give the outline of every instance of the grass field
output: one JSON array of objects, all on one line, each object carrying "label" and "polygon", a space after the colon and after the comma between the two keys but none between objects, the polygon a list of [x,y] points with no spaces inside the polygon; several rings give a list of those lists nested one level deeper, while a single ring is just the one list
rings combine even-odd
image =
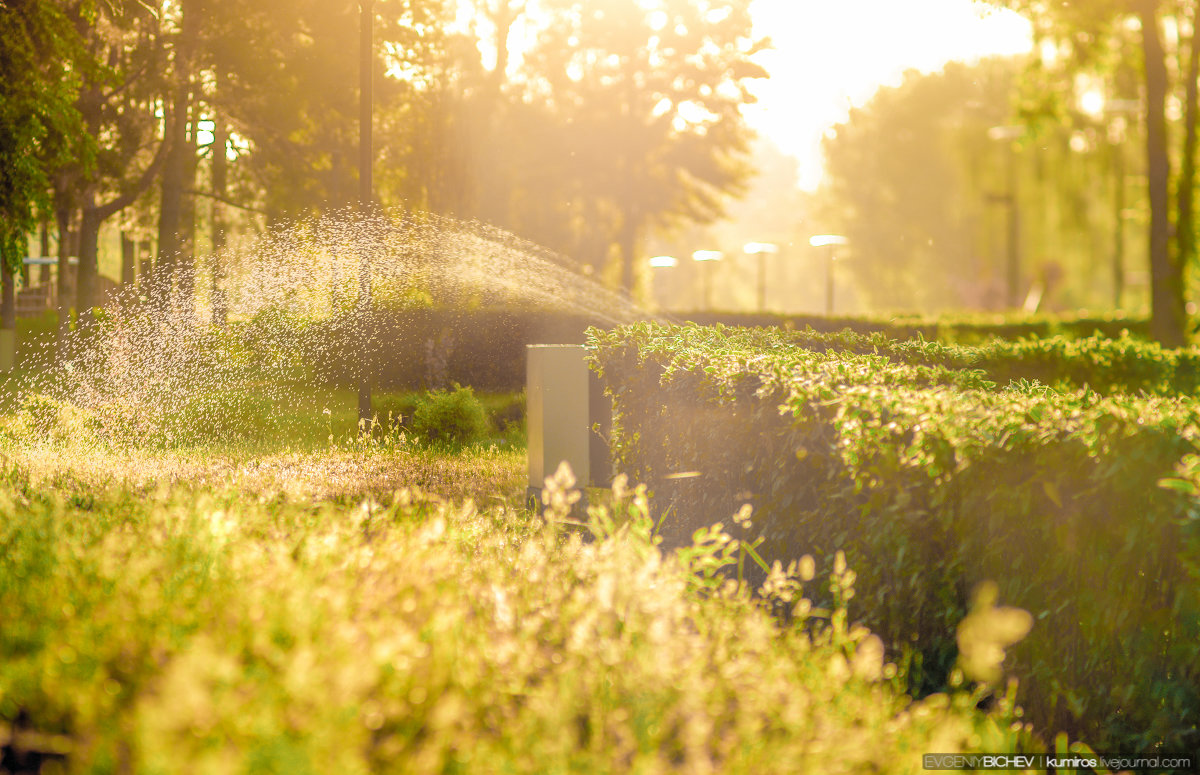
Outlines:
[{"label": "grass field", "polygon": [[[525,460],[518,424],[465,448],[424,444],[401,431],[361,437],[354,434],[353,394],[346,392],[272,410],[288,418],[289,435],[186,447],[113,445],[72,432],[70,416],[57,416],[57,432],[31,433],[20,410],[6,415],[0,456],[0,737],[7,769],[42,766],[42,771],[172,773],[539,772],[917,772],[924,752],[1012,751],[1035,744],[1001,691],[990,715],[975,709],[982,693],[938,694],[915,703],[902,690],[903,676],[885,660],[880,640],[852,622],[853,571],[842,567],[830,579],[815,579],[805,563],[774,570],[763,589],[749,590],[734,570],[747,553],[721,529],[707,532],[690,548],[665,556],[656,548],[643,492],[619,486],[583,526],[568,519],[569,481],[553,485],[545,517],[522,508]],[[834,589],[844,606],[812,611],[804,586]],[[485,397],[493,415],[508,413],[517,397]],[[382,396],[397,406],[410,397]]]}]

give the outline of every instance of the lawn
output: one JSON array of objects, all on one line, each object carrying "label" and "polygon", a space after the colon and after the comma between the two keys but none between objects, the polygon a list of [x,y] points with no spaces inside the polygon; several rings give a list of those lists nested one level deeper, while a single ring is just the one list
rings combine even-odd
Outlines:
[{"label": "lawn", "polygon": [[[1002,696],[991,716],[974,709],[979,696],[963,691],[912,701],[877,639],[840,610],[811,610],[804,585],[838,589],[843,602],[853,595],[853,570],[816,580],[806,564],[776,569],[762,589],[752,591],[733,571],[746,554],[722,529],[706,533],[693,547],[665,555],[657,548],[643,492],[620,484],[583,526],[569,515],[569,481],[553,484],[549,501],[561,507],[542,516],[523,508],[524,454],[510,414],[515,397],[485,396],[494,433],[469,445],[427,444],[405,429],[356,436],[352,393],[314,394],[309,401],[275,408],[289,434],[185,446],[117,444],[86,432],[87,420],[64,410],[34,432],[24,411],[7,414],[0,449],[0,611],[0,737],[10,770],[23,763],[76,772],[836,772],[916,772],[925,751],[1014,750],[1030,737]],[[382,403],[411,404],[413,397],[381,395]],[[509,416],[507,434],[495,431],[495,416]]]}]

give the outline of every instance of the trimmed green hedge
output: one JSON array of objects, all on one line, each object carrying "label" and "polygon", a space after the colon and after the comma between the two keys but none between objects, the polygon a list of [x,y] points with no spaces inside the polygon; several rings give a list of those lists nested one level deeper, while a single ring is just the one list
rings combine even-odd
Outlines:
[{"label": "trimmed green hedge", "polygon": [[846,330],[835,333],[821,333],[809,329],[790,333],[781,338],[788,343],[810,350],[882,355],[900,363],[981,371],[991,380],[1002,386],[1016,382],[1034,380],[1050,386],[1071,389],[1085,387],[1104,394],[1123,393],[1142,393],[1156,395],[1194,395],[1200,391],[1200,352],[1195,349],[1174,350],[1126,335],[1110,338],[1097,335],[1078,339],[1060,335],[1044,339],[995,340],[979,346],[948,345],[916,339],[899,342],[880,333],[865,335]]},{"label": "trimmed green hedge", "polygon": [[1073,338],[1095,336],[1118,338],[1124,334],[1143,339],[1150,339],[1149,320],[1144,317],[1128,317],[1121,313],[1097,316],[1072,314],[1058,315],[1047,314],[1021,315],[994,313],[967,313],[935,316],[903,315],[832,316],[749,313],[696,312],[677,316],[682,319],[702,325],[721,324],[735,326],[775,327],[831,333],[847,330],[864,335],[881,334],[889,338],[902,340],[918,338],[950,344],[982,344],[996,339],[1043,338],[1062,336]]},{"label": "trimmed green hedge", "polygon": [[[530,344],[584,344],[588,326],[608,326],[607,322],[583,315],[544,310],[415,308],[374,312],[363,326],[357,318],[309,322],[291,341],[274,325],[274,335],[283,336],[287,352],[299,352],[325,379],[340,384],[356,384],[359,371],[368,367],[380,389],[423,389],[445,387],[457,383],[488,391],[510,391],[522,389],[525,379],[525,345]],[[859,334],[874,341],[923,337],[927,341],[973,341],[1012,336],[1061,336],[1063,343],[1098,332],[1104,336],[1118,336],[1126,329],[1139,333],[1143,327],[1136,321],[1097,319],[1046,318],[1005,322],[999,318],[963,318],[951,323],[912,319],[895,320],[722,314],[691,316],[700,321],[763,326],[794,331],[841,332],[848,337]],[[983,365],[962,364],[951,359],[937,365],[979,368]],[[1132,347],[1137,340],[1124,338]]]},{"label": "trimmed green hedge", "polygon": [[1028,609],[1038,620],[1030,636],[1013,651],[1012,671],[1023,680],[1021,695],[1034,723],[1047,733],[1063,729],[1103,750],[1189,752],[1200,746],[1200,501],[1184,487],[1160,487],[1185,455],[1200,454],[1200,411],[1188,400],[1057,392],[1029,383],[998,390],[977,371],[893,362],[883,355],[806,349],[788,332],[639,324],[609,332],[591,331],[595,363],[614,401],[613,448],[621,470],[651,485],[666,541],[681,544],[698,527],[724,519],[748,501],[755,509],[752,532],[769,558],[787,559],[808,552],[828,558],[841,548],[860,575],[857,612],[898,651],[912,651],[911,676],[916,692],[937,688],[956,656],[953,634],[975,584],[994,579],[1007,603]]}]

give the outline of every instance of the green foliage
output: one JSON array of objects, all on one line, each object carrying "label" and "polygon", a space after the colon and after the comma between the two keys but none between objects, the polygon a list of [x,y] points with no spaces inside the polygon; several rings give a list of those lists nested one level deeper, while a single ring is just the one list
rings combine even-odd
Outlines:
[{"label": "green foliage", "polygon": [[[443,363],[443,384],[458,382],[481,391],[519,391],[525,384],[525,345],[532,343],[583,344],[588,326],[607,327],[611,324],[595,316],[544,309],[485,308],[469,309],[428,307],[417,309],[376,311],[367,327],[371,338],[366,344],[359,319],[351,326],[332,321],[297,321],[304,334],[287,335],[286,329],[265,337],[265,342],[280,342],[269,349],[292,359],[300,369],[343,386],[356,386],[359,367],[368,362],[380,390],[413,390],[440,386],[433,381],[428,355],[432,350]],[[1146,339],[1147,319],[1121,316],[1014,316],[979,314],[940,317],[904,316],[823,317],[819,316],[726,313],[694,313],[687,317],[697,323],[766,327],[833,334],[847,330],[868,337],[878,334],[885,339],[905,340],[918,338],[944,344],[984,345],[996,339],[1078,339],[1094,337]],[[439,349],[439,341],[452,340],[452,346]]]},{"label": "green foliage", "polygon": [[68,403],[40,393],[33,393],[23,397],[14,425],[5,430],[10,439],[26,442],[37,440],[45,441],[56,446],[70,444],[86,446],[98,443],[102,437],[102,422],[92,413]]},{"label": "green foliage", "polygon": [[844,268],[856,277],[856,286],[876,308],[934,309],[976,306],[1002,299],[1003,290],[995,280],[1003,276],[1003,266],[980,266],[989,248],[1001,239],[1003,210],[988,203],[987,195],[1006,190],[1007,149],[987,139],[988,127],[1010,123],[1011,103],[1019,61],[995,58],[972,64],[953,62],[935,74],[908,71],[902,85],[880,88],[866,106],[851,109],[849,116],[822,142],[827,161],[827,185],[821,193],[831,228],[849,237]]},{"label": "green foliage", "polygon": [[[611,332],[592,332],[596,361],[615,404],[613,447],[622,469],[650,485],[666,542],[684,544],[692,532],[749,502],[754,508],[753,533],[763,558],[785,562],[809,551],[825,563],[840,548],[859,570],[863,620],[899,651],[915,647],[908,664],[914,689],[934,690],[948,678],[959,649],[951,634],[966,612],[970,589],[994,580],[1005,600],[1035,615],[1033,631],[1011,654],[1029,715],[1043,731],[1066,729],[1103,749],[1194,751],[1197,731],[1187,720],[1200,712],[1200,595],[1195,580],[1194,495],[1155,486],[1184,455],[1200,453],[1200,410],[1191,400],[1050,390],[1034,382],[1017,382],[998,389],[983,372],[959,368],[972,362],[966,349],[759,330],[731,330],[640,324]],[[1057,354],[1067,362],[1140,344],[1084,342],[1080,352]],[[1111,386],[1130,382],[1120,365],[1133,367],[1140,359],[1128,353],[1112,362]],[[904,363],[865,350],[867,344],[903,357]],[[1142,376],[1134,380],[1151,386],[1159,378]]]},{"label": "green foliage", "polygon": [[394,423],[410,423],[421,397],[419,393],[381,393],[373,391],[372,396],[372,413],[385,425],[390,425]]},{"label": "green foliage", "polygon": [[949,344],[980,345],[996,339],[1047,338],[1061,335],[1072,339],[1097,335],[1117,339],[1127,334],[1140,339],[1149,339],[1149,321],[1143,317],[1131,317],[1119,312],[1106,315],[961,313],[936,315],[884,315],[836,316],[735,313],[693,313],[688,316],[689,321],[704,325],[751,326],[778,327],[802,331],[809,328],[822,333],[835,333],[847,330],[864,335],[881,334],[890,339],[903,340],[917,338]]},{"label": "green foliage", "polygon": [[21,241],[36,225],[37,211],[47,212],[51,170],[73,153],[85,161],[89,156],[74,92],[81,71],[88,68],[78,35],[60,3],[49,0],[0,5],[0,259],[15,271],[24,252]]},{"label": "green foliage", "polygon": [[471,388],[456,386],[453,391],[437,390],[431,391],[417,401],[413,413],[412,428],[420,436],[430,441],[460,446],[471,444],[484,438],[489,430],[489,423],[485,410]]},{"label": "green foliage", "polygon": [[[73,772],[105,771],[117,760],[129,772],[173,772],[182,760],[198,772],[757,772],[838,773],[919,771],[921,754],[936,749],[1016,752],[1029,737],[1008,702],[989,715],[975,709],[980,695],[958,692],[915,702],[892,689],[880,642],[839,608],[816,612],[802,595],[812,573],[780,571],[766,596],[795,610],[788,624],[772,617],[746,586],[705,574],[714,550],[733,541],[717,529],[689,554],[664,557],[654,547],[643,490],[616,489],[611,510],[592,509],[588,540],[561,529],[561,511],[535,516],[499,505],[485,512],[401,491],[383,503],[364,498],[342,506],[247,496],[237,488],[152,489],[90,485],[65,476],[49,487],[10,465],[0,474],[0,608],[0,728],[54,742]],[[843,565],[830,582],[850,583]],[[546,502],[571,500],[558,490]]]},{"label": "green foliage", "polygon": [[[523,57],[525,74],[537,92],[551,96],[536,103],[542,110],[538,134],[516,140],[538,142],[527,163],[555,173],[538,177],[544,190],[538,199],[558,209],[549,220],[570,225],[574,245],[532,234],[533,238],[567,254],[589,257],[599,269],[605,261],[603,246],[613,246],[620,252],[622,287],[633,292],[638,234],[653,226],[679,221],[709,222],[723,213],[725,194],[740,192],[753,172],[746,162],[751,134],[740,108],[750,100],[749,83],[768,74],[752,57],[768,43],[755,37],[747,0],[684,2],[614,0],[583,13],[574,0],[552,0],[543,7],[535,46]],[[700,108],[702,120],[686,111],[688,105]],[[665,27],[655,22],[662,15],[671,20]]]},{"label": "green foliage", "polygon": [[1190,396],[1200,392],[1200,351],[1193,349],[1167,349],[1156,343],[1133,338],[1125,331],[1116,339],[1098,335],[1075,337],[1060,334],[1045,338],[993,339],[977,346],[946,345],[922,340],[896,341],[879,332],[865,335],[846,330],[837,333],[819,334],[811,330],[784,335],[784,340],[805,349],[886,356],[896,363],[981,371],[991,380],[1002,386],[1023,381],[1034,381],[1068,390],[1086,388],[1105,394],[1122,393],[1173,396]]}]

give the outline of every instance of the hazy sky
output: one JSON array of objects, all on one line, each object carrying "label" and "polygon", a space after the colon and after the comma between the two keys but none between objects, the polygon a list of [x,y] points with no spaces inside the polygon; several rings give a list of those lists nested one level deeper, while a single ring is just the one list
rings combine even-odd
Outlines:
[{"label": "hazy sky", "polygon": [[776,50],[764,53],[760,60],[771,73],[771,79],[755,87],[761,102],[747,109],[747,117],[758,130],[800,160],[800,186],[814,188],[820,178],[820,139],[826,128],[844,119],[850,104],[863,105],[881,84],[897,84],[906,68],[936,71],[948,60],[972,60],[988,54],[1027,52],[1031,47],[1029,23],[1011,12],[995,11],[973,0],[753,0],[755,32],[771,37]]}]

